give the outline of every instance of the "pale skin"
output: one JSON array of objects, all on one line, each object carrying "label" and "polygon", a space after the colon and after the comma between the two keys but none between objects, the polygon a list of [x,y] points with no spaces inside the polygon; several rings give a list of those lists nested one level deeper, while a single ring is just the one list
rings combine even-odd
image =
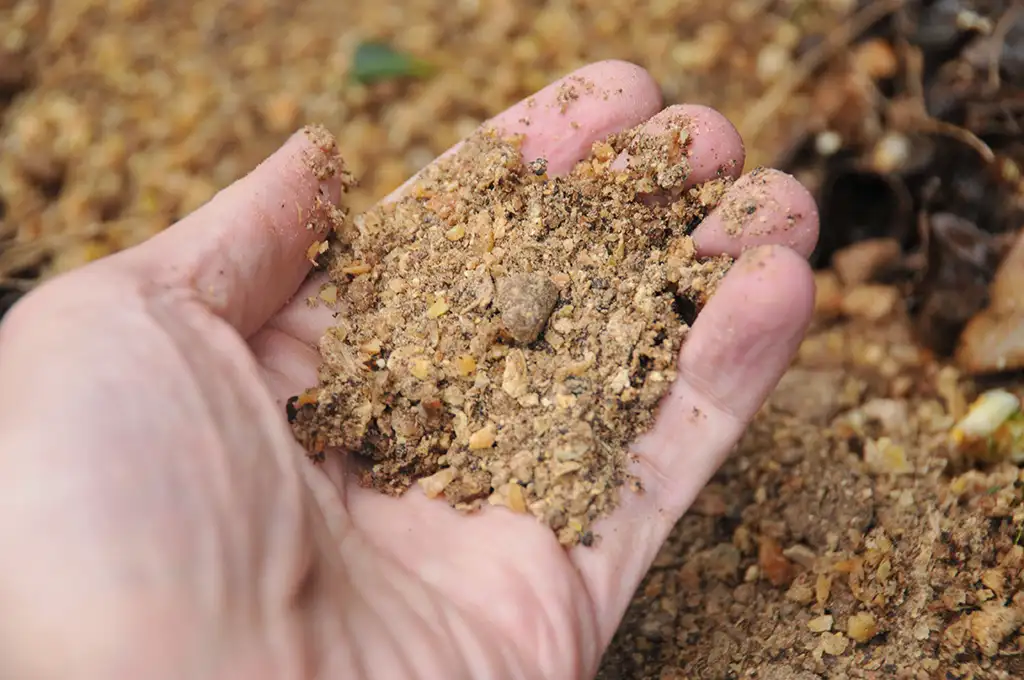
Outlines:
[{"label": "pale skin", "polygon": [[[315,288],[304,252],[314,236],[303,228],[295,203],[307,212],[321,192],[338,199],[338,184],[316,180],[303,160],[310,143],[300,132],[255,170],[188,217],[147,242],[50,281],[15,305],[0,329],[0,678],[122,679],[503,678],[574,679],[592,677],[636,587],[668,534],[730,451],[789,363],[807,329],[813,304],[813,278],[806,260],[818,237],[817,211],[809,194],[789,176],[771,171],[756,181],[767,200],[757,230],[735,235],[714,215],[694,235],[702,253],[728,252],[741,258],[699,317],[679,357],[680,376],[660,407],[657,423],[634,447],[644,494],[624,492],[620,509],[596,525],[597,545],[566,550],[536,520],[495,507],[467,517],[415,488],[399,500],[357,487],[347,476],[342,455],[313,467],[291,436],[282,404],[316,381],[316,341],[332,317],[304,303]],[[525,160],[545,156],[551,173],[566,172],[600,136],[645,122],[667,121],[655,82],[638,66],[605,61],[582,69],[599,93],[582,95],[564,115],[554,105],[557,83],[490,121],[505,131],[525,133]],[[693,143],[688,152],[695,183],[720,171],[737,177],[743,166],[743,146],[731,124],[710,108],[686,106]],[[750,191],[753,181],[745,178],[732,191]]]}]

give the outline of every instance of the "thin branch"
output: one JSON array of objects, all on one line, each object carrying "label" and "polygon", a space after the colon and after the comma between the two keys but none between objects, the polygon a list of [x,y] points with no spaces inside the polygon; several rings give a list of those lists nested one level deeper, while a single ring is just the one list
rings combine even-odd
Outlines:
[{"label": "thin branch", "polygon": [[1007,35],[1015,23],[1022,8],[1021,0],[1014,0],[1010,8],[1005,11],[998,21],[993,32],[988,72],[988,86],[993,93],[999,90],[1001,83],[999,71],[1002,53],[1004,48]]},{"label": "thin branch", "polygon": [[844,49],[848,47],[861,35],[877,22],[902,7],[906,0],[882,0],[869,3],[851,17],[849,21],[830,34],[818,45],[804,55],[786,77],[776,82],[752,107],[740,124],[741,135],[748,145],[752,145],[759,137],[767,121],[771,119],[782,105],[822,66]]},{"label": "thin branch", "polygon": [[976,151],[988,165],[996,160],[995,154],[987,144],[971,131],[956,125],[929,116],[920,122],[920,130],[943,135],[957,140]]},{"label": "thin branch", "polygon": [[908,121],[909,127],[908,132],[921,132],[942,135],[956,140],[976,151],[987,164],[995,162],[996,156],[991,147],[973,132],[963,127],[936,118],[928,112],[924,94],[923,71],[923,55],[919,48],[903,43],[902,49],[905,62],[907,66],[907,88],[914,105],[913,117]]}]

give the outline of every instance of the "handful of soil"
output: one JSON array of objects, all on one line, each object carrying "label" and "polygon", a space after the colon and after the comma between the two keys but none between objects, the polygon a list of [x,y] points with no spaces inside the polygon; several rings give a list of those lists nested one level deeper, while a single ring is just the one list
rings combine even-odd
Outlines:
[{"label": "handful of soil", "polygon": [[[455,509],[474,510],[486,503],[533,515],[556,532],[562,545],[594,542],[590,524],[615,506],[619,486],[641,487],[626,468],[629,444],[652,425],[657,405],[674,380],[677,356],[690,324],[732,262],[728,257],[697,259],[691,232],[722,197],[729,181],[721,178],[687,190],[686,121],[676,121],[670,131],[654,135],[639,127],[594,144],[590,154],[565,177],[548,177],[544,160],[523,163],[519,138],[504,138],[489,129],[476,133],[455,153],[429,167],[403,198],[336,224],[330,242],[313,248],[332,279],[312,302],[331,304],[338,323],[322,337],[319,384],[288,403],[295,434],[315,460],[338,448],[364,460],[362,483],[398,496],[418,481],[429,497],[443,496]],[[625,151],[630,162],[614,162]]]}]

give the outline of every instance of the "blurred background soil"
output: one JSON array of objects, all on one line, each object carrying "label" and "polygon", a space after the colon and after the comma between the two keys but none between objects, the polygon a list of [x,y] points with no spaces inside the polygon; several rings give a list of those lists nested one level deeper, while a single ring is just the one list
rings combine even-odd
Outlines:
[{"label": "blurred background soil", "polygon": [[303,123],[323,123],[336,134],[360,183],[354,207],[364,209],[492,115],[578,66],[605,58],[627,59],[646,67],[662,85],[666,101],[716,106],[740,128],[748,147],[748,168],[773,164],[795,174],[815,192],[822,214],[822,239],[813,259],[818,285],[816,320],[799,356],[729,462],[679,525],[641,587],[602,667],[600,678],[1003,678],[1024,674],[1024,474],[1024,421],[1018,401],[1024,386],[1024,243],[1020,241],[1024,152],[1024,6],[1012,0],[651,0],[555,1],[427,0],[330,2],[326,0],[0,0],[0,313],[39,281],[145,239],[191,211],[262,160]]}]

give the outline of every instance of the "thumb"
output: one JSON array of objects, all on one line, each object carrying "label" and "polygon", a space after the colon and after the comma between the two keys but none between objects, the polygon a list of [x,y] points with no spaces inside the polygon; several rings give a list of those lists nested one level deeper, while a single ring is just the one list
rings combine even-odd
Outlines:
[{"label": "thumb", "polygon": [[248,175],[219,192],[207,204],[149,240],[116,256],[121,263],[159,285],[185,289],[246,336],[256,331],[293,296],[312,266],[306,254],[313,241],[324,238],[333,221],[344,215],[337,206],[341,193],[352,185],[333,136],[321,127],[308,127],[296,133]]}]

